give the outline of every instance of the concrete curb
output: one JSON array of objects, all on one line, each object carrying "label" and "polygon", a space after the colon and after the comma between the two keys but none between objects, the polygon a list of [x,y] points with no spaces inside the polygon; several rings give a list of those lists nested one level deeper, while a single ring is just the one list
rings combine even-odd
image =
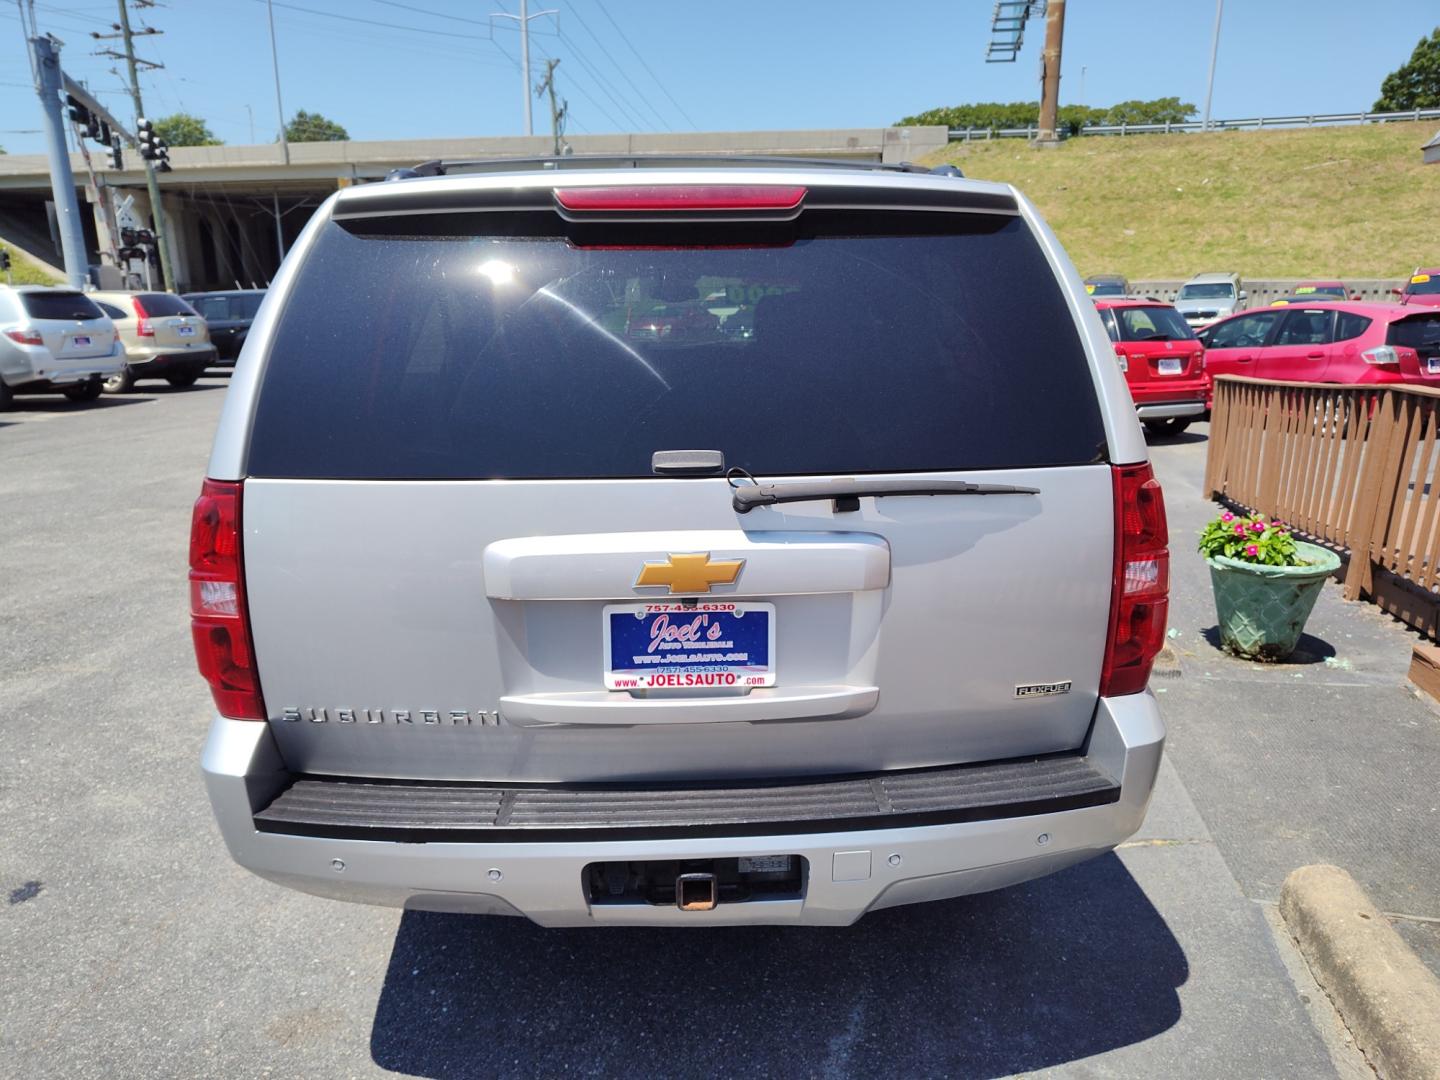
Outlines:
[{"label": "concrete curb", "polygon": [[1318,982],[1328,993],[1367,1059],[1386,1080],[1440,1080],[1440,983],[1407,946],[1350,875],[1336,866],[1315,865],[1299,868],[1289,875],[1281,888],[1280,912]]}]

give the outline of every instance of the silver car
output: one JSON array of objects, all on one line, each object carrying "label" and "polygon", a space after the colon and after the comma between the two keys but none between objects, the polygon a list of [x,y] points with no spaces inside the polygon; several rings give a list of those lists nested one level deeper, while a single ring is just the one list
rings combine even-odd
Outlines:
[{"label": "silver car", "polygon": [[234,859],[264,878],[322,896],[409,908],[525,916],[542,925],[850,924],[870,910],[1000,888],[1111,850],[1142,824],[1165,734],[1147,679],[1165,632],[1168,559],[1164,506],[1122,374],[1076,271],[1033,206],[1010,186],[880,166],[728,163],[636,169],[564,158],[561,166],[401,179],[339,191],[319,210],[282,266],[239,357],[193,522],[190,575],[194,645],[217,710],[202,762],[213,810]]},{"label": "silver car", "polygon": [[1181,286],[1174,306],[1192,329],[1203,328],[1240,310],[1248,295],[1238,274],[1233,272],[1199,273]]},{"label": "silver car", "polygon": [[123,351],[113,324],[89,297],[75,290],[42,286],[0,286],[0,411],[10,406],[16,394],[59,393],[76,402],[92,401],[100,395],[102,382],[123,369]]}]

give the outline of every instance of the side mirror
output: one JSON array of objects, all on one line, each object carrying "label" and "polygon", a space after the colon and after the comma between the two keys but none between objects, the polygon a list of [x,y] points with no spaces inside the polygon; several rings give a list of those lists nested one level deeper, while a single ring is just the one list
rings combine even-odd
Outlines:
[{"label": "side mirror", "polygon": [[1404,295],[1404,289],[1397,287],[1393,287],[1388,290],[1391,294],[1396,296],[1400,296]]},{"label": "side mirror", "polygon": [[1248,297],[1248,292],[1245,290],[1241,290],[1238,295],[1239,300],[1242,301],[1246,300]]}]

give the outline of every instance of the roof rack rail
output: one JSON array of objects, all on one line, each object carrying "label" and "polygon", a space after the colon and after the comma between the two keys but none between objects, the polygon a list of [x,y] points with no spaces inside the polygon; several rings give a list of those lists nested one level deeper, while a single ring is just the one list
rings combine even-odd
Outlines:
[{"label": "roof rack rail", "polygon": [[432,160],[407,168],[392,169],[386,176],[386,180],[441,176],[449,174],[451,170],[471,172],[495,172],[546,169],[565,169],[595,167],[627,167],[631,168],[717,165],[814,167],[923,174],[963,177],[963,173],[953,165],[943,165],[932,168],[907,162],[889,163],[855,160],[747,154],[659,154],[580,154],[486,159]]}]

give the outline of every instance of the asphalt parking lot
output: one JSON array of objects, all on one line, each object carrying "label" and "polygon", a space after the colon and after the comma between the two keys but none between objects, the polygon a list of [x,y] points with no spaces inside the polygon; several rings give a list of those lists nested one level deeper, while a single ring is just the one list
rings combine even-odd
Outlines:
[{"label": "asphalt parking lot", "polygon": [[[26,399],[0,418],[0,881],[9,902],[0,907],[0,1062],[22,1076],[531,1076],[535,1075],[986,1076],[1049,1072],[1081,1076],[1297,1077],[1370,1075],[1273,915],[1273,901],[1287,869],[1322,859],[1347,865],[1385,908],[1422,917],[1402,932],[1432,962],[1440,860],[1417,852],[1434,834],[1436,811],[1393,813],[1440,763],[1437,712],[1403,687],[1407,634],[1326,594],[1308,640],[1314,663],[1266,672],[1220,658],[1202,632],[1214,622],[1187,540],[1205,510],[1198,498],[1204,427],[1154,448],[1178,539],[1171,662],[1156,680],[1173,734],[1145,830],[1115,853],[1034,883],[974,898],[879,912],[849,929],[543,931],[525,922],[366,908],[301,896],[254,878],[232,865],[212,824],[197,766],[211,705],[191,659],[185,581],[186,535],[226,380],[208,377],[194,390],[155,389],[78,409],[61,400]],[[1298,745],[1349,756],[1317,779]],[[1390,806],[1365,806],[1352,792],[1383,774]],[[1347,720],[1321,736],[1307,725],[1330,714]]]}]

